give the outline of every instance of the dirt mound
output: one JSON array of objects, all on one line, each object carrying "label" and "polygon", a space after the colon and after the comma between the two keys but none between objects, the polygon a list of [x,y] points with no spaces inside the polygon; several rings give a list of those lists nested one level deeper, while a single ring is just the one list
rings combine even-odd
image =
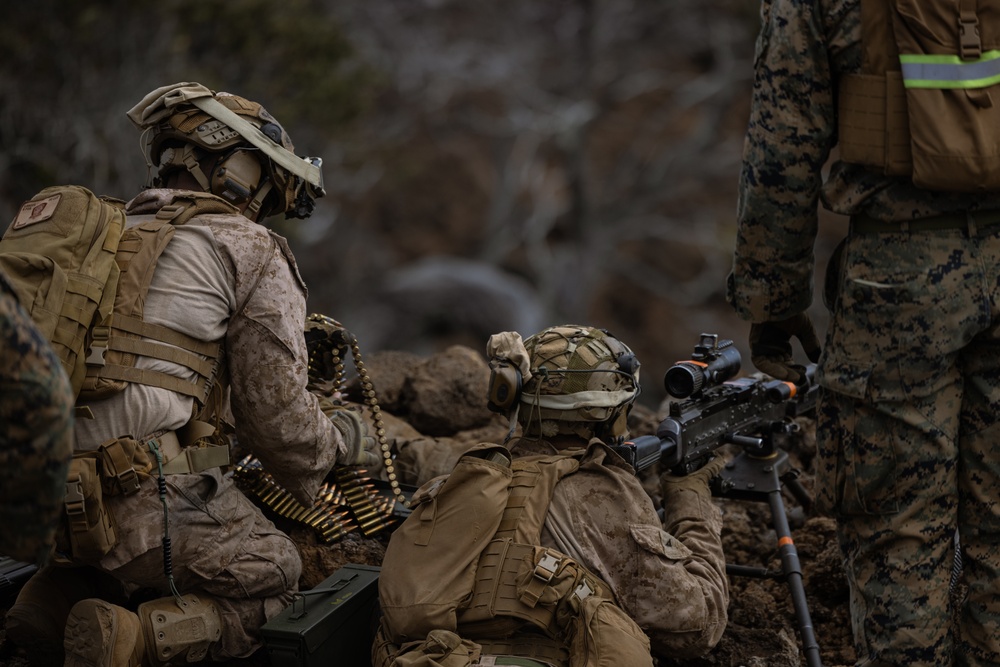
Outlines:
[{"label": "dirt mound", "polygon": [[[483,355],[466,347],[455,346],[425,358],[411,353],[387,352],[372,354],[365,362],[378,397],[387,437],[397,447],[396,469],[401,483],[414,486],[449,470],[466,447],[481,441],[502,441],[509,430],[506,420],[486,410],[485,401],[489,370]],[[660,667],[700,666],[795,667],[806,664],[789,586],[776,577],[731,576],[730,623],[720,643],[708,656],[697,660],[675,661],[665,657],[659,659]],[[803,573],[809,611],[824,666],[839,667],[854,663],[848,612],[848,593],[831,519],[810,516],[788,492],[784,498]],[[724,513],[724,545],[729,563],[781,573],[781,563],[767,503],[723,498],[717,500]],[[313,530],[276,517],[276,522],[290,534],[299,546],[304,566],[300,588],[309,589],[349,562],[380,566],[390,531],[366,537],[356,530],[333,544],[324,543]],[[804,490],[809,491],[814,437],[811,419],[800,420],[801,430],[782,444]],[[633,435],[652,433],[666,410],[665,403],[658,411],[637,405],[629,419]],[[31,667],[9,644],[0,645],[0,667]],[[348,400],[363,401],[356,378],[347,385]],[[643,484],[655,499],[656,476],[652,470],[643,476]],[[262,651],[248,661],[233,661],[230,665],[268,665]]]}]

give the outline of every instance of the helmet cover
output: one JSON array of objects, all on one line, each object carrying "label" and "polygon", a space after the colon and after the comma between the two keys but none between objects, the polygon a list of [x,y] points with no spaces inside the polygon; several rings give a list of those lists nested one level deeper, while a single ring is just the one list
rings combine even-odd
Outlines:
[{"label": "helmet cover", "polygon": [[[230,153],[242,151],[256,156],[262,167],[262,186],[269,181],[270,185],[260,209],[260,217],[283,212],[289,217],[308,217],[314,205],[314,200],[324,195],[319,159],[295,157],[293,143],[285,130],[261,104],[230,93],[212,91],[197,83],[179,83],[154,90],[128,112],[129,118],[147,134],[149,163],[164,169],[181,168],[184,163],[173,152],[176,147],[189,145],[208,153]],[[214,181],[205,185],[205,189],[214,192]]]},{"label": "helmet cover", "polygon": [[560,325],[545,330],[526,339],[523,345],[528,354],[531,373],[521,391],[518,418],[527,433],[541,431],[541,435],[553,435],[552,431],[563,433],[573,433],[587,437],[599,433],[605,436],[623,437],[627,434],[626,415],[639,393],[639,363],[629,347],[604,330],[580,325]]}]

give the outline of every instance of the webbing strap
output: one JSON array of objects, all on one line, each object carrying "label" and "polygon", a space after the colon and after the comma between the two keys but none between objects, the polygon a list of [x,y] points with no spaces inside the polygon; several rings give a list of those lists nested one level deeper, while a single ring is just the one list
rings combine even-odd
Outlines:
[{"label": "webbing strap", "polygon": [[213,359],[206,359],[176,347],[165,345],[147,340],[119,337],[111,337],[108,343],[108,349],[153,358],[178,364],[186,367],[207,378],[212,376],[215,364]]},{"label": "webbing strap", "polygon": [[67,277],[66,290],[71,293],[78,294],[84,296],[94,303],[100,303],[103,293],[103,285],[96,285],[91,281],[86,281],[72,275]]},{"label": "webbing strap", "polygon": [[[102,444],[98,449],[102,465],[102,476],[113,481],[118,493],[129,495],[136,493],[140,487],[139,479],[134,467],[133,452],[126,452],[120,438]],[[136,441],[131,441],[134,445]]]},{"label": "webbing strap", "polygon": [[86,328],[90,324],[85,319],[93,316],[84,297],[77,295],[67,294],[61,313],[65,317],[72,321],[72,324]]},{"label": "webbing strap", "polygon": [[474,667],[500,667],[504,666],[515,667],[553,667],[551,663],[518,656],[506,655],[481,654],[479,660],[471,665]]},{"label": "webbing strap", "polygon": [[863,213],[852,216],[850,224],[851,234],[884,233],[905,233],[956,230],[965,230],[974,237],[977,231],[990,229],[1000,224],[1000,209],[994,210],[971,212],[965,210],[947,213],[906,221],[882,221]]},{"label": "webbing strap", "polygon": [[166,463],[162,468],[163,474],[188,474],[201,472],[213,468],[226,466],[230,464],[229,448],[223,444],[203,447],[190,447],[183,450],[182,454]]},{"label": "webbing strap", "polygon": [[[213,445],[205,446],[193,445],[182,448],[177,432],[169,431],[152,438],[147,438],[145,442],[155,441],[163,455],[164,463],[162,467],[162,474],[188,474],[200,472],[213,468],[230,465],[229,447],[225,445]],[[186,435],[183,428],[181,434]]]},{"label": "webbing strap", "polygon": [[85,532],[88,528],[86,512],[86,505],[82,489],[82,476],[79,470],[71,468],[65,485],[66,491],[64,498],[64,504],[69,525],[73,532]]},{"label": "webbing strap", "polygon": [[211,357],[218,356],[220,349],[220,343],[202,341],[167,327],[147,322],[135,317],[118,314],[113,314],[109,319],[107,325],[113,330],[118,330],[142,336],[180,347],[195,353]]},{"label": "webbing strap", "polygon": [[148,369],[141,369],[117,365],[103,365],[96,374],[100,378],[124,381],[162,388],[193,397],[202,402],[207,394],[207,378],[202,378],[194,383],[165,373]]},{"label": "webbing strap", "polygon": [[257,127],[234,112],[213,97],[198,97],[187,100],[192,104],[213,117],[239,132],[242,137],[265,153],[278,164],[315,187],[323,187],[322,174],[318,166],[295,155],[275,142]]},{"label": "webbing strap", "polygon": [[69,349],[67,351],[84,350],[84,343],[86,335],[86,330],[77,323],[61,318],[51,337],[51,342],[60,344]]},{"label": "webbing strap", "polygon": [[982,54],[982,45],[977,12],[977,0],[959,0],[959,45],[961,57],[966,60],[973,60],[979,58]]}]

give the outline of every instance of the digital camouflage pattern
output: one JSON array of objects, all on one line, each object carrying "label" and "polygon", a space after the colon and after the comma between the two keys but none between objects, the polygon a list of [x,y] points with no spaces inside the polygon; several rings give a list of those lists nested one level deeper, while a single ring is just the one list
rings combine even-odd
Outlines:
[{"label": "digital camouflage pattern", "polygon": [[[1000,347],[998,337],[1000,229],[977,229],[933,232],[853,234],[846,243],[831,292],[833,311],[819,373],[821,383],[817,501],[835,514],[851,587],[851,610],[859,665],[1000,665],[1000,515],[995,500],[1000,494],[1000,448],[995,437],[1000,406]],[[824,181],[822,170],[836,143],[835,84],[838,75],[861,70],[860,0],[765,0],[761,6],[761,30],[756,48],[753,99],[739,186],[738,231],[727,296],[741,318],[757,322],[788,318],[811,305],[819,202],[835,213],[901,221],[950,212],[1000,209],[1000,192],[980,196],[920,191],[905,177],[890,178],[860,166],[834,161]],[[968,596],[959,603],[957,630],[952,633],[948,592],[956,529],[960,532]]]},{"label": "digital camouflage pattern", "polygon": [[[1000,319],[991,304],[1000,303],[1000,228],[995,228],[970,239],[964,230],[923,233],[916,248],[911,234],[871,234],[851,236],[845,249],[845,273],[821,368],[824,388],[819,401],[817,481],[820,505],[834,511],[846,560],[859,665],[1000,665],[1000,523],[996,500],[1000,495],[1000,447],[996,438],[1000,399]],[[956,527],[961,535],[963,580],[969,589],[958,610],[957,634],[949,633],[951,613],[949,593]]]},{"label": "digital camouflage pattern", "polygon": [[761,27],[756,46],[752,104],[739,183],[738,222],[734,269],[729,278],[729,300],[743,319],[758,322],[784,319],[806,309],[812,302],[814,263],[813,248],[817,231],[819,202],[832,212],[847,215],[863,212],[879,220],[904,220],[953,211],[1000,208],[1000,194],[979,196],[918,190],[906,177],[889,178],[865,167],[834,161],[825,182],[821,171],[836,143],[835,83],[837,75],[861,71],[860,0],[764,0],[761,4]]},{"label": "digital camouflage pattern", "polygon": [[41,563],[47,561],[53,544],[65,490],[66,477],[73,447],[73,395],[68,378],[58,358],[18,302],[6,280],[0,275],[0,554],[26,562]]}]

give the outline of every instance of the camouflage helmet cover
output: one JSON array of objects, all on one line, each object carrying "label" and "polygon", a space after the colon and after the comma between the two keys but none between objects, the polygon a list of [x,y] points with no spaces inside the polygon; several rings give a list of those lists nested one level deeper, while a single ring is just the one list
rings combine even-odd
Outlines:
[{"label": "camouflage helmet cover", "polygon": [[[629,347],[604,330],[580,325],[559,325],[536,334],[523,341],[530,363],[530,377],[525,381],[521,392],[518,419],[528,432],[540,425],[543,434],[553,426],[544,422],[554,422],[556,432],[592,435],[600,430],[602,435],[618,437],[627,435],[627,411],[639,394],[639,363]],[[606,428],[601,432],[598,424],[605,424]]]},{"label": "camouflage helmet cover", "polygon": [[241,147],[260,151],[258,159],[271,182],[271,200],[263,215],[285,212],[288,217],[307,217],[312,208],[312,201],[324,195],[319,158],[301,158],[294,155],[294,146],[287,132],[261,104],[230,93],[212,91],[198,83],[180,83],[155,89],[127,113],[129,118],[141,129],[148,133],[148,156],[152,165],[160,165],[166,149],[177,144],[191,144],[207,152],[218,153]]}]

